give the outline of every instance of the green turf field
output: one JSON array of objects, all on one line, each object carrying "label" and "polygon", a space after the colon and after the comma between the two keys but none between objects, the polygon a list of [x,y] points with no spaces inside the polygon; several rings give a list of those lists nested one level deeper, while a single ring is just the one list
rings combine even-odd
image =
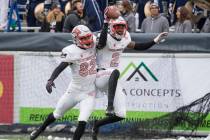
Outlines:
[{"label": "green turf field", "polygon": [[[24,135],[25,134],[21,135],[0,135],[0,140],[29,140],[29,135]],[[99,136],[98,140],[144,140],[140,138],[122,137],[118,137],[116,138],[115,136],[115,138],[108,136]],[[68,137],[60,136],[59,137],[54,135],[54,136],[51,137],[47,136],[41,136],[36,139],[37,140],[72,140],[72,136],[71,135],[68,139]],[[81,140],[91,140],[93,139],[89,136],[83,136]],[[177,140],[175,139],[166,139],[169,140]],[[154,139],[157,140],[159,139]],[[147,140],[149,140],[148,138]]]},{"label": "green turf field", "polygon": [[[210,140],[210,139],[206,138],[195,138],[191,137],[186,138],[182,137],[173,138],[157,139],[144,139],[140,138],[124,137],[117,137],[113,138],[115,137],[105,136],[99,136],[98,140]],[[24,134],[18,135],[4,135],[0,134],[0,140],[29,140],[29,135]],[[52,136],[41,136],[36,139],[37,140],[72,140],[72,136],[67,137],[61,136],[56,136],[55,134]],[[90,136],[88,135],[84,135],[86,136],[83,136],[81,140],[92,140]]]}]

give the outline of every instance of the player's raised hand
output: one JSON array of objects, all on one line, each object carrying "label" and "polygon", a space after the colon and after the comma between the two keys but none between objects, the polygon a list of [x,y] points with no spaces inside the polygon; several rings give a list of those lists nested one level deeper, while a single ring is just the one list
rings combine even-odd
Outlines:
[{"label": "player's raised hand", "polygon": [[52,87],[56,88],[54,82],[52,80],[48,80],[47,84],[46,85],[46,89],[48,93],[51,93],[52,91]]},{"label": "player's raised hand", "polygon": [[155,37],[154,40],[155,43],[159,43],[165,41],[164,38],[165,40],[165,38],[168,34],[168,32],[163,32],[159,34],[157,34],[159,35]]}]

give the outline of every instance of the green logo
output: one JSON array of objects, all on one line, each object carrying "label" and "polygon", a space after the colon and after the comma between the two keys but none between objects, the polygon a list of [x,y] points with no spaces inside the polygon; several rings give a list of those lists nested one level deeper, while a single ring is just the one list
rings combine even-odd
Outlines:
[{"label": "green logo", "polygon": [[[138,67],[132,62],[124,69],[125,70],[121,73],[120,78],[124,76],[128,71],[128,69],[129,71],[132,67],[134,70],[130,76],[126,79],[126,81],[130,81],[136,73],[145,81],[148,81],[148,79],[144,76],[140,70],[142,67],[145,69],[152,78],[154,81],[158,81],[158,79],[156,77],[148,67],[149,66],[144,65],[146,64],[142,62],[138,65]],[[139,77],[137,77],[136,76],[135,81],[139,81]]]}]

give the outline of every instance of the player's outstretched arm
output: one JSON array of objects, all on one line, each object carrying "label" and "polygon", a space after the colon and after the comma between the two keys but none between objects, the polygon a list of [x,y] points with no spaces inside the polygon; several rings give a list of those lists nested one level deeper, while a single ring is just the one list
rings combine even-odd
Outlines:
[{"label": "player's outstretched arm", "polygon": [[109,23],[111,19],[116,19],[121,15],[120,12],[116,6],[108,6],[104,11],[104,22],[103,26],[99,39],[97,46],[98,49],[102,49],[106,46],[107,38],[108,29]]},{"label": "player's outstretched arm", "polygon": [[98,41],[97,48],[98,49],[102,49],[106,46],[107,38],[108,28],[109,20],[111,20],[107,17],[106,13],[107,15],[108,9],[107,7],[104,12],[104,22],[101,33],[100,34]]},{"label": "player's outstretched arm", "polygon": [[105,21],[101,32],[97,46],[97,49],[102,49],[106,46],[107,38],[108,27],[108,23],[105,23]]},{"label": "player's outstretched arm", "polygon": [[59,66],[57,66],[51,75],[50,79],[47,81],[46,88],[47,92],[50,93],[52,92],[52,87],[56,88],[55,87],[54,81],[59,75],[69,64],[68,62],[61,62]]},{"label": "player's outstretched arm", "polygon": [[127,47],[132,49],[139,50],[146,50],[150,48],[155,44],[157,44],[161,42],[164,38],[165,37],[168,35],[168,32],[163,32],[159,34],[157,34],[159,35],[155,37],[154,40],[144,43],[137,43],[133,41],[130,42]]}]

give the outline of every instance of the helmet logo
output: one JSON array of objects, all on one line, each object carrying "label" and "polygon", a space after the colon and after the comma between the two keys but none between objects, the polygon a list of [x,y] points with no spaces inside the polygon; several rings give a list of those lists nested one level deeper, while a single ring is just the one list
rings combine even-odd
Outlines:
[{"label": "helmet logo", "polygon": [[75,28],[72,32],[73,35],[76,36],[80,36],[78,35],[82,32],[77,28]]}]

